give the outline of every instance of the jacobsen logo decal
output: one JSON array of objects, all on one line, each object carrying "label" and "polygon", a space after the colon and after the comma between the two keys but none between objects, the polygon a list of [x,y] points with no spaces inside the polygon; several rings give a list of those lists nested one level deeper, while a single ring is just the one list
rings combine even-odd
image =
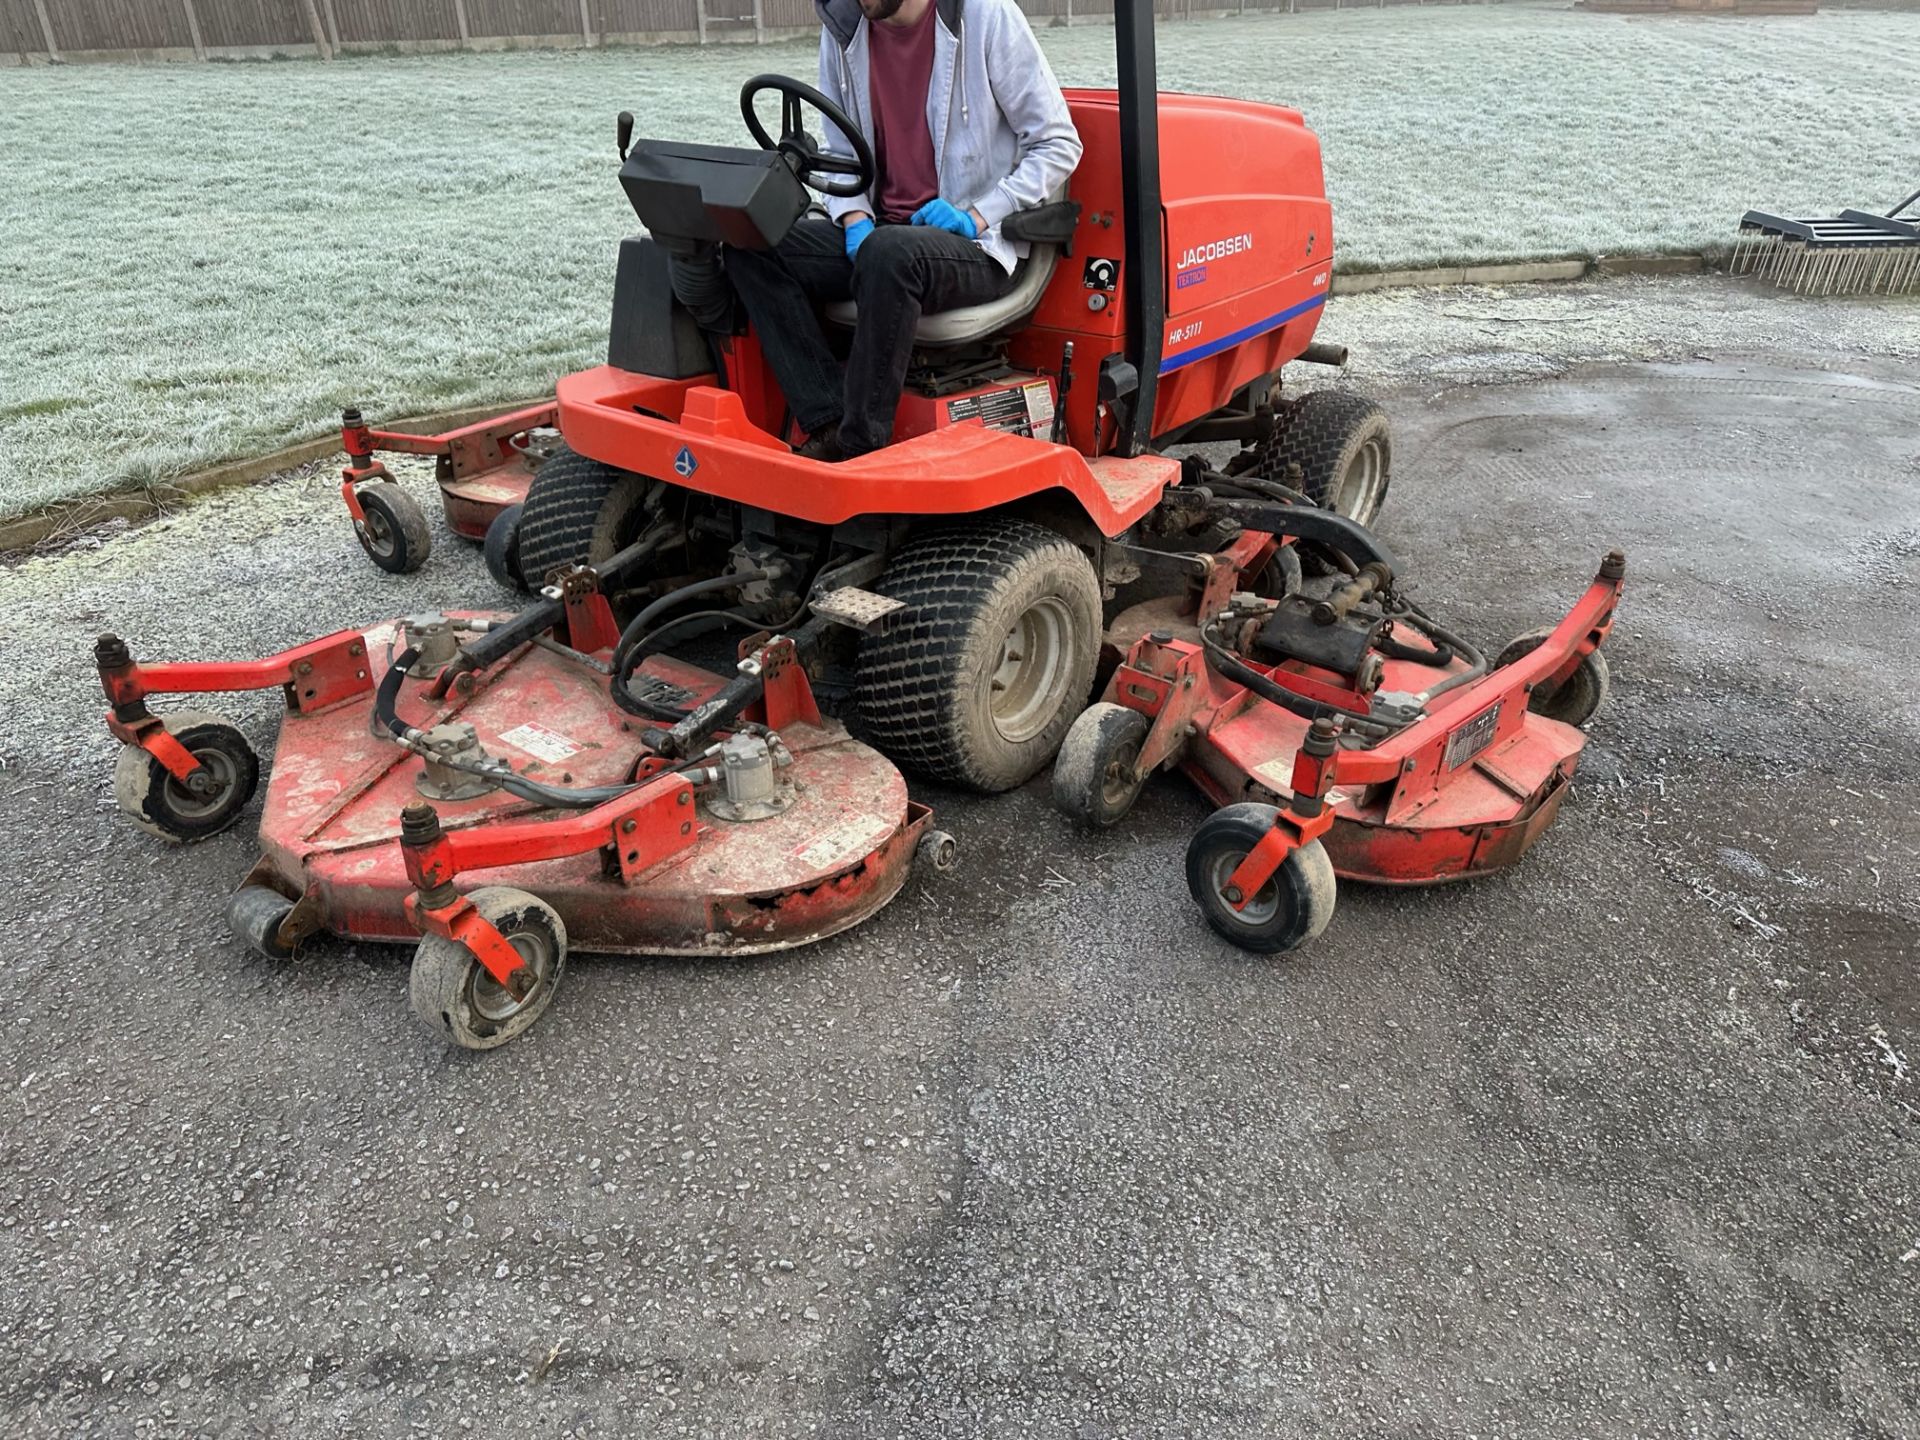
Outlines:
[{"label": "jacobsen logo decal", "polygon": [[1182,254],[1178,268],[1182,270],[1253,250],[1253,238],[1251,233],[1242,233],[1190,248]]}]

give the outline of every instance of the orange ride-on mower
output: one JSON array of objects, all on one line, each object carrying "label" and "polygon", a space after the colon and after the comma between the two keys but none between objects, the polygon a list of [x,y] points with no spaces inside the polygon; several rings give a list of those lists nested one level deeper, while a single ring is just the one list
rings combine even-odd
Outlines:
[{"label": "orange ride-on mower", "polygon": [[425,563],[431,551],[431,535],[424,511],[377,457],[380,452],[436,457],[436,479],[447,524],[460,537],[483,544],[487,565],[498,581],[514,588],[527,588],[516,566],[518,518],[535,468],[552,442],[556,408],[549,402],[436,435],[370,429],[358,407],[342,412],[341,439],[349,463],[342,473],[342,495],[362,547],[376,566],[391,573],[411,573]]},{"label": "orange ride-on mower", "polygon": [[[1096,829],[1119,822],[1156,769],[1178,766],[1220,808],[1197,829],[1186,855],[1188,887],[1213,928],[1235,944],[1264,954],[1290,950],[1321,934],[1333,914],[1338,877],[1387,885],[1429,885],[1488,873],[1515,864],[1554,817],[1566,793],[1585,739],[1580,730],[1607,698],[1608,668],[1600,647],[1610,631],[1625,569],[1624,556],[1610,552],[1587,591],[1556,626],[1514,639],[1492,663],[1401,593],[1391,553],[1357,527],[1341,534],[1326,515],[1243,502],[1235,508],[1247,526],[1229,562],[1209,561],[1197,608],[1150,601],[1118,619],[1113,638],[1126,649],[1099,702],[1080,716],[1065,740],[1053,774],[1056,807]],[[1269,597],[1233,588],[1282,533],[1317,542],[1345,571],[1327,585]]]},{"label": "orange ride-on mower", "polygon": [[633,715],[610,699],[607,675],[624,658],[601,581],[618,586],[665,542],[675,527],[665,521],[597,571],[580,568],[520,615],[428,614],[340,632],[255,662],[143,665],[116,636],[101,636],[95,651],[113,733],[124,742],[114,782],[118,803],[142,829],[180,843],[206,838],[236,821],[255,791],[260,763],[237,727],[201,710],[149,711],[151,695],[278,688],[287,703],[260,826],[262,858],[226,906],[232,929],[257,952],[281,959],[319,931],[370,941],[416,941],[409,995],[419,1017],[461,1047],[491,1049],[525,1031],[552,1002],[570,951],[731,956],[788,948],[834,934],[869,917],[897,895],[916,859],[943,871],[956,851],[887,760],[817,710],[804,663],[831,622],[817,616],[790,634],[750,640],[729,679],[656,654],[631,672],[651,719]]},{"label": "orange ride-on mower", "polygon": [[[742,116],[761,149],[632,139],[631,116],[621,117],[622,186],[649,233],[621,244],[607,365],[561,378],[556,395],[562,444],[535,474],[519,524],[517,565],[532,584],[567,565],[598,562],[659,516],[676,518],[685,534],[619,608],[679,597],[761,626],[794,623],[822,566],[844,567],[866,599],[897,614],[822,651],[822,697],[849,702],[874,745],[920,774],[983,791],[1006,790],[1043,769],[1092,693],[1107,601],[1140,572],[1142,552],[1215,549],[1234,533],[1174,498],[1198,471],[1168,450],[1187,443],[1240,441],[1235,483],[1276,486],[1367,522],[1386,495],[1391,455],[1384,415],[1345,391],[1282,396],[1281,368],[1296,359],[1340,364],[1345,352],[1313,341],[1329,286],[1334,248],[1317,141],[1296,111],[1244,101],[1156,94],[1150,7],[1124,0],[1118,11],[1119,88],[1067,94],[1086,153],[1063,196],[1005,221],[1005,233],[1030,247],[1004,300],[922,317],[892,444],[838,465],[806,457],[755,335],[727,316],[703,329],[682,299],[702,276],[725,296],[723,247],[773,247],[809,208],[808,186],[855,194],[872,183],[874,160],[852,121],[812,88],[782,76],[758,76],[743,89]],[[827,152],[803,128],[809,107],[848,144]],[[777,135],[756,113],[755,98],[775,92],[783,103]],[[650,648],[629,620],[630,659]],[[855,320],[845,305],[827,308],[830,325]]]}]

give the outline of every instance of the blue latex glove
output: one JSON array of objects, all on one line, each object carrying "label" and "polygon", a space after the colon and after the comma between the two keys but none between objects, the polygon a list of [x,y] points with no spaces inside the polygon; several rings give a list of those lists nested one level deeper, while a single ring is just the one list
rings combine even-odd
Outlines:
[{"label": "blue latex glove", "polygon": [[862,219],[843,226],[845,249],[848,260],[853,260],[859,247],[875,230],[875,222],[871,219]]},{"label": "blue latex glove", "polygon": [[935,198],[924,205],[911,216],[911,224],[936,228],[950,232],[969,240],[977,239],[978,231],[974,221],[970,215],[941,198]]}]

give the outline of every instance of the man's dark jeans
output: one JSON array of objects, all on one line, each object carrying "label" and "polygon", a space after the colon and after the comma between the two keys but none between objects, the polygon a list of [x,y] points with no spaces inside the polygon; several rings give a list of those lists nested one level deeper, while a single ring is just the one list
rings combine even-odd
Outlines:
[{"label": "man's dark jeans", "polygon": [[[775,251],[727,250],[726,270],[753,323],[769,363],[800,427],[811,434],[838,421],[842,446],[849,455],[865,453],[890,443],[917,322],[920,315],[984,303],[1006,294],[1013,282],[998,262],[961,236],[929,227],[879,225],[860,246],[855,263],[846,257],[843,231],[831,221],[811,217],[797,223]],[[814,304],[852,299],[860,312],[844,374],[823,333]]]}]

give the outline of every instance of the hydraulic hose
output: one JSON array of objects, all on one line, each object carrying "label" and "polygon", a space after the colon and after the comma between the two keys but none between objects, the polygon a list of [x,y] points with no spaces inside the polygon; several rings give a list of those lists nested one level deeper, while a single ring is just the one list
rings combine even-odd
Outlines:
[{"label": "hydraulic hose", "polygon": [[1383,738],[1412,721],[1388,722],[1372,715],[1317,701],[1287,690],[1244,662],[1218,640],[1211,624],[1202,630],[1201,639],[1210,665],[1224,677],[1242,685],[1265,700],[1309,720],[1324,718],[1341,719],[1348,722],[1348,728],[1372,732],[1375,738]]},{"label": "hydraulic hose", "polygon": [[628,651],[633,648],[638,639],[648,633],[649,626],[662,614],[688,599],[753,582],[772,578],[772,573],[764,568],[741,572],[728,572],[690,583],[656,599],[637,613],[623,629],[612,656],[612,666],[616,675],[620,674]]},{"label": "hydraulic hose", "polygon": [[[486,778],[514,796],[552,808],[590,809],[637,788],[630,784],[573,788],[551,786],[526,778],[501,759],[478,762],[434,756],[434,762],[464,773]],[[375,717],[400,745],[415,753],[423,753],[423,733],[399,718],[396,707],[399,693],[408,671],[418,658],[417,649],[410,647],[397,656],[376,690]]]}]

